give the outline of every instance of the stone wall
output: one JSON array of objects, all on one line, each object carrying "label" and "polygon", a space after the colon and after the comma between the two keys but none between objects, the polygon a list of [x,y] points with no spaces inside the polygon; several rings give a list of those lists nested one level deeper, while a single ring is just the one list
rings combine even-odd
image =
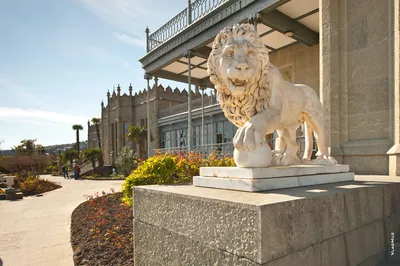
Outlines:
[{"label": "stone wall", "polygon": [[392,1],[370,0],[322,0],[320,8],[320,35],[321,61],[320,76],[321,80],[320,91],[320,96],[325,108],[325,112],[327,119],[326,127],[328,134],[331,153],[343,163],[350,165],[352,171],[361,174],[389,174],[389,161],[386,153],[393,144],[393,130],[392,123],[393,105],[391,96],[393,92],[392,75],[393,55],[392,38],[393,24],[392,15],[393,5]]},{"label": "stone wall", "polygon": [[400,234],[400,181],[396,177],[357,176],[354,182],[339,183],[255,193],[185,186],[153,186],[135,187],[133,191],[134,203],[134,239],[135,265],[204,265],[289,266],[305,265],[310,266],[354,266],[376,265],[386,259],[394,233],[394,241],[398,241]]},{"label": "stone wall", "polygon": [[286,81],[289,81],[293,83],[301,84],[305,84],[311,87],[319,94],[319,45],[308,46],[304,44],[300,43],[295,43],[295,44],[288,46],[270,54],[270,59],[271,63],[278,67]]}]

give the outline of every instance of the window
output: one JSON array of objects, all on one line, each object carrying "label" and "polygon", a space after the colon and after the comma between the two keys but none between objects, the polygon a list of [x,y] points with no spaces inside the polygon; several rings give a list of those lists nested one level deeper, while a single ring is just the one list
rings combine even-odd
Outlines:
[{"label": "window", "polygon": [[145,127],[147,130],[147,118],[142,118],[144,119],[140,119],[140,127]]},{"label": "window", "polygon": [[201,126],[194,126],[193,129],[193,146],[196,147],[201,145]]},{"label": "window", "polygon": [[165,148],[165,132],[162,132],[161,135],[161,141],[160,146],[161,148]]},{"label": "window", "polygon": [[228,121],[225,121],[223,124],[223,141],[224,143],[231,142],[233,141],[233,137],[234,127],[232,123]]},{"label": "window", "polygon": [[217,122],[216,131],[216,143],[223,143],[223,122]]},{"label": "window", "polygon": [[208,124],[207,129],[207,142],[208,144],[212,144],[214,142],[213,139],[213,124]]},{"label": "window", "polygon": [[171,148],[171,132],[169,131],[164,131],[166,132],[162,132],[161,137],[161,148]]},{"label": "window", "polygon": [[177,132],[177,147],[186,147],[187,145],[187,128],[183,129],[179,129],[175,132]]},{"label": "window", "polygon": [[127,135],[129,132],[129,123],[127,122],[123,122],[123,134],[124,134],[123,138],[124,142],[123,145],[126,146],[128,142],[128,138]]},{"label": "window", "polygon": [[204,127],[204,144],[212,144],[212,124],[205,124]]}]

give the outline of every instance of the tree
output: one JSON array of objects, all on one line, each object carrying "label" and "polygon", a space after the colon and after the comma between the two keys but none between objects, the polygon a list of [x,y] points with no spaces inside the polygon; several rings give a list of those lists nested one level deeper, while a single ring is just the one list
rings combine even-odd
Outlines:
[{"label": "tree", "polygon": [[39,144],[40,145],[36,145],[35,149],[38,154],[46,154],[46,150],[45,150],[44,146],[43,146]]},{"label": "tree", "polygon": [[35,141],[36,143],[36,139],[25,139],[20,142],[20,145],[16,146],[14,146],[13,150],[15,151],[17,155],[32,155],[37,151]]},{"label": "tree", "polygon": [[80,157],[80,149],[79,132],[81,130],[83,130],[83,126],[78,124],[76,124],[71,127],[73,128],[71,129],[76,130],[76,142],[77,156],[79,160]]},{"label": "tree", "polygon": [[144,127],[130,126],[127,136],[129,140],[135,142],[138,146],[139,152],[138,150],[139,156],[139,158],[142,159],[143,152],[142,143],[146,138],[147,136],[147,131]]},{"label": "tree", "polygon": [[101,144],[100,133],[99,127],[101,120],[100,118],[93,118],[92,117],[91,122],[94,124],[96,128],[96,132],[98,141],[98,145],[100,150],[100,160],[99,162],[100,166],[103,166],[103,157]]},{"label": "tree", "polygon": [[116,161],[117,171],[123,174],[126,178],[131,172],[131,171],[135,169],[137,165],[137,160],[136,160],[134,151],[126,147],[123,147],[119,153],[117,158]]},{"label": "tree", "polygon": [[95,168],[95,164],[97,160],[98,161],[100,162],[101,158],[101,150],[97,148],[93,149],[91,149],[83,150],[82,153],[83,160],[86,162],[90,162],[92,163],[92,167]]},{"label": "tree", "polygon": [[64,164],[70,162],[70,166],[72,170],[73,165],[73,161],[76,157],[77,159],[77,154],[76,150],[71,149],[69,150],[64,151],[61,155]]}]

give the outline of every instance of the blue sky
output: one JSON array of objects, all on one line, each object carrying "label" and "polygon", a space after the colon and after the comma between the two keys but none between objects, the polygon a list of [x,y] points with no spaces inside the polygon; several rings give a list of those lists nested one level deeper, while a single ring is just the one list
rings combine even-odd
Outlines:
[{"label": "blue sky", "polygon": [[[146,86],[141,65],[137,60],[145,54],[145,27],[149,26],[150,30],[154,31],[186,7],[187,0],[165,1],[161,0],[28,0],[0,0],[0,141],[4,140],[0,149],[8,149],[24,138],[36,138],[40,144],[46,145],[75,142],[75,134],[72,129],[72,124],[78,123],[83,125],[82,139],[87,140],[87,120],[93,117],[100,117],[100,100],[106,100],[106,91],[119,83],[123,92],[127,92],[130,81],[136,92]],[[185,85],[162,80],[161,84],[167,84],[184,88]]]}]

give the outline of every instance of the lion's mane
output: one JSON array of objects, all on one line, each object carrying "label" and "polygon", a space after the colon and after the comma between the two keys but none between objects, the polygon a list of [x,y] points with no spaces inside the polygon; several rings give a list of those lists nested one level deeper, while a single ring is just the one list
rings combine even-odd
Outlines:
[{"label": "lion's mane", "polygon": [[[227,119],[240,128],[253,116],[269,107],[270,103],[271,85],[272,79],[270,67],[268,51],[260,38],[250,24],[233,25],[235,26],[224,28],[215,38],[212,46],[212,50],[208,59],[208,73],[210,76],[210,81],[214,84],[221,107]],[[221,77],[218,69],[220,60],[222,56],[222,52],[225,46],[230,44],[235,39],[247,39],[256,47],[258,62],[258,69],[252,84],[247,85],[245,94],[240,97],[233,97],[224,81]]]}]

